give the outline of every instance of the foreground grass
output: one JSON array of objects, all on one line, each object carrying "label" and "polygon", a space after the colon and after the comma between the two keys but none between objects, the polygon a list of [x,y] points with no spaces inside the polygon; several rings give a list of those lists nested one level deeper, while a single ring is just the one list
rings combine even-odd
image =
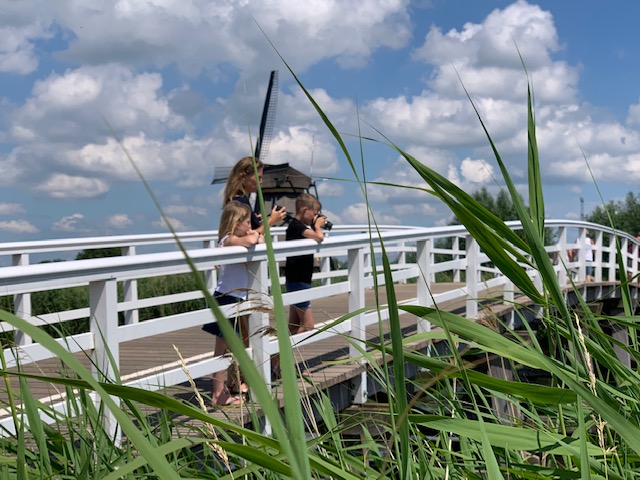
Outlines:
[{"label": "foreground grass", "polygon": [[[390,144],[421,176],[430,192],[443,201],[477,241],[496,266],[544,310],[545,338],[528,342],[502,326],[496,329],[441,310],[419,306],[397,306],[385,252],[377,269],[387,277],[386,294],[390,312],[391,337],[388,343],[367,346],[395,359],[379,368],[368,352],[363,354],[380,383],[388,386],[386,410],[373,427],[359,418],[338,417],[324,395],[313,400],[325,427],[310,440],[305,432],[293,357],[288,340],[284,305],[277,284],[273,283],[275,315],[280,341],[284,396],[288,399],[283,416],[229,323],[208,294],[199,274],[194,273],[271,425],[273,434],[268,436],[215,417],[169,397],[96,380],[76,359],[44,332],[7,312],[0,312],[0,319],[15,326],[56,354],[74,374],[63,378],[40,378],[63,386],[67,391],[68,415],[54,414],[30,395],[23,377],[20,392],[9,391],[15,429],[1,440],[0,478],[324,478],[347,479],[386,478],[400,479],[447,478],[637,478],[640,474],[640,397],[638,372],[622,363],[613,352],[614,340],[602,329],[606,321],[636,332],[627,285],[622,284],[627,315],[611,319],[591,313],[584,302],[577,311],[568,306],[544,246],[544,209],[531,100],[529,100],[529,207],[525,207],[487,132],[487,136],[523,227],[523,235],[516,234],[470,196],[394,144]],[[441,328],[451,354],[434,357],[405,349],[398,318],[401,311],[410,312]],[[521,365],[544,373],[549,380],[547,385],[534,385],[518,380],[498,380],[473,370],[474,364],[457,347],[471,344],[475,356],[500,357],[516,371]],[[191,436],[175,439],[174,413],[198,420],[207,428]],[[123,444],[101,425],[106,410],[114,414],[127,440]],[[310,95],[306,93],[343,150],[357,177],[359,173],[343,140]],[[405,362],[427,369],[429,376],[411,380],[404,377]],[[523,266],[533,266],[543,278],[543,288],[538,291]],[[506,418],[491,407],[494,397],[505,401],[511,416]],[[142,412],[148,405],[163,412],[152,424]],[[267,230],[272,283],[277,281],[277,271]],[[347,430],[357,423],[363,430],[355,442]],[[40,420],[42,411],[56,417],[51,427]],[[545,353],[545,343],[558,346],[553,357]],[[95,392],[101,401],[98,409],[88,393]],[[443,337],[442,332],[423,334],[422,338]],[[376,232],[375,215],[371,214],[372,232]],[[635,349],[627,349],[634,358],[639,357]]]}]

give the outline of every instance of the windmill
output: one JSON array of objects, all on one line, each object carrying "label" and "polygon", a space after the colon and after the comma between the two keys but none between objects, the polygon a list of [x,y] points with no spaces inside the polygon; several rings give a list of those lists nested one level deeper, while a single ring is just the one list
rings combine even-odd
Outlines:
[{"label": "windmill", "polygon": [[[265,205],[284,205],[289,212],[295,212],[295,198],[302,193],[307,193],[314,184],[310,177],[289,166],[288,163],[273,165],[265,162],[273,134],[277,105],[278,79],[278,70],[271,71],[260,122],[254,157],[262,161],[264,165],[262,189]],[[215,167],[212,185],[225,184],[232,167]]]}]

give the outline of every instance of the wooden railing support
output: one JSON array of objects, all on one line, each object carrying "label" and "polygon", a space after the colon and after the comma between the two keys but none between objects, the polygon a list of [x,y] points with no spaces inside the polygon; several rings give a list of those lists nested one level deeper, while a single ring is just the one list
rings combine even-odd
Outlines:
[{"label": "wooden railing support", "polygon": [[[15,315],[29,321],[32,315],[31,293],[22,293],[13,296],[14,311]],[[32,344],[32,338],[19,330],[15,330],[15,344],[22,346]],[[29,265],[29,254],[24,253],[20,254],[16,254],[12,256],[12,262],[13,266],[20,266]]]},{"label": "wooden railing support", "polygon": [[[125,302],[134,301],[138,300],[138,287],[137,280],[133,279],[134,280],[127,280],[123,281],[123,296]],[[139,309],[133,309],[124,311],[124,321],[126,325],[135,324],[139,322]],[[136,255],[136,246],[127,246],[121,248],[122,254],[124,256],[132,256]]]},{"label": "wooden railing support", "polygon": [[[92,372],[97,381],[113,381],[119,369],[119,349],[117,303],[117,283],[115,279],[110,279],[89,283],[90,329],[94,339],[94,349],[92,355]],[[110,438],[119,439],[119,427],[112,412],[104,408],[103,417],[103,425]],[[119,398],[112,397],[115,403],[119,405]]]},{"label": "wooden railing support", "polygon": [[[363,283],[365,268],[364,263],[364,253],[363,249],[358,248],[348,250],[348,278],[350,285],[348,297],[348,308],[351,313],[365,306],[364,286]],[[367,387],[367,375],[365,370],[359,375],[353,378],[353,404],[364,404],[368,398]],[[364,344],[366,337],[366,333],[365,328],[362,322],[363,316],[361,314],[354,316],[351,320],[351,335],[356,343],[361,342],[357,345],[362,349],[366,348]],[[350,357],[358,359],[358,363],[364,364],[365,362],[360,351],[355,345],[350,345]]]},{"label": "wooden railing support", "polygon": [[467,291],[466,310],[466,318],[472,319],[477,317],[478,313],[478,284],[480,280],[479,261],[479,248],[477,242],[471,235],[467,235],[465,239],[466,255],[466,287]]}]

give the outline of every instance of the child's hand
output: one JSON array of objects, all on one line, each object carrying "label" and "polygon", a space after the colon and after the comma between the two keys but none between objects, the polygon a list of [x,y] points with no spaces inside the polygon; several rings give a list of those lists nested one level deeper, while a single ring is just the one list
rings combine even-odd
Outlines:
[{"label": "child's hand", "polygon": [[319,230],[317,229],[322,229],[323,225],[324,226],[327,219],[328,218],[323,215],[317,215],[313,223],[314,229]]},{"label": "child's hand", "polygon": [[[262,243],[264,241],[262,238],[262,234],[255,230],[249,230],[246,235],[255,244]],[[260,240],[262,239],[262,242]]]}]

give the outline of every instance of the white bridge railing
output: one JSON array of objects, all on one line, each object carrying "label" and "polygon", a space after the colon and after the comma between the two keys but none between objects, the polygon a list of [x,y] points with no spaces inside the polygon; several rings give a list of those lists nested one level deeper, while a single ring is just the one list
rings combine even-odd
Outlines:
[{"label": "white bridge railing", "polygon": [[[13,266],[0,268],[0,297],[11,296],[15,314],[38,326],[89,318],[89,331],[59,340],[72,352],[92,351],[95,373],[114,379],[114,368],[118,368],[119,346],[124,342],[202,325],[215,320],[207,308],[138,322],[138,311],[143,308],[203,298],[202,291],[192,291],[138,299],[137,282],[146,278],[189,273],[189,267],[170,234],[129,236],[0,244],[0,256],[11,256]],[[283,294],[285,305],[347,293],[350,312],[364,307],[365,290],[374,286],[373,256],[377,255],[381,241],[389,254],[397,257],[393,267],[393,282],[416,281],[416,297],[406,302],[426,306],[457,298],[466,298],[466,316],[475,318],[478,314],[477,293],[486,288],[503,287],[505,301],[513,300],[513,286],[491,264],[462,226],[424,228],[412,227],[383,227],[380,235],[367,233],[367,226],[336,227],[321,245],[309,239],[295,242],[275,241],[274,248],[276,259],[282,261],[289,256],[311,254],[320,259],[320,270],[314,275],[321,285],[308,290]],[[559,281],[565,285],[569,276],[579,283],[586,280],[587,267],[594,267],[593,280],[614,282],[619,276],[615,255],[617,238],[630,274],[638,275],[639,245],[634,238],[599,225],[575,221],[553,220],[546,223],[555,241],[546,248],[554,262]],[[251,299],[262,306],[270,297],[265,246],[214,248],[216,231],[181,233],[180,239],[187,244],[192,262],[203,274],[209,290],[215,287],[216,267],[223,264],[249,262]],[[85,308],[34,315],[30,296],[36,292],[86,286],[89,300]],[[31,254],[107,247],[121,247],[124,256],[35,264],[29,264]],[[290,339],[296,343],[309,343],[344,333],[363,339],[366,326],[378,321],[379,313],[359,315],[320,335],[300,334]],[[16,330],[16,346],[4,349],[10,367],[51,358],[51,352]],[[188,379],[179,366],[174,365],[159,372],[122,378],[125,384],[153,390],[183,383]],[[267,336],[252,335],[249,350],[268,383],[270,378],[269,357],[277,353],[277,341]],[[189,362],[190,374],[197,378],[227,367],[228,360],[211,356]],[[250,315],[250,331],[258,331],[269,325],[269,315],[261,308]],[[437,281],[459,282],[464,277],[463,284],[447,292],[432,296],[430,286]],[[593,262],[587,262],[584,248],[587,231],[594,237]],[[366,378],[362,374],[354,403],[366,401]],[[150,245],[172,251],[138,254],[137,248]],[[418,320],[417,331],[429,331],[430,324]],[[12,326],[2,321],[0,331],[13,332]],[[539,274],[531,269],[530,276],[540,286]],[[341,268],[331,268],[331,258],[340,260]],[[273,229],[276,240],[283,235],[281,229]],[[119,326],[118,313],[124,314],[124,324]],[[123,287],[122,299],[118,298],[118,283]],[[382,285],[385,278],[377,273],[377,282]],[[510,222],[513,229],[520,228],[517,222]],[[4,422],[5,427],[11,429],[11,422]],[[247,302],[247,309],[251,311],[252,302]],[[386,319],[387,311],[379,314]]]}]

